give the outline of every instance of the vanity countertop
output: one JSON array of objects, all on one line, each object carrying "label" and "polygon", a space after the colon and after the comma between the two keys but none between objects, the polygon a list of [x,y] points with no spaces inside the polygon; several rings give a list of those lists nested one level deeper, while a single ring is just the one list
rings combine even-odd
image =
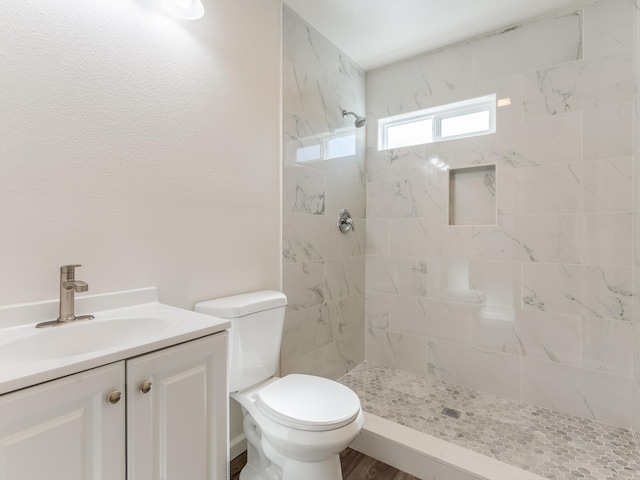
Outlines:
[{"label": "vanity countertop", "polygon": [[157,291],[154,287],[136,290],[98,295],[78,297],[76,301],[76,313],[81,314],[92,314],[96,318],[62,325],[44,328],[35,328],[36,323],[57,317],[57,301],[38,302],[0,307],[0,394],[9,392],[93,368],[133,357],[205,336],[221,332],[231,327],[228,320],[158,303]]}]

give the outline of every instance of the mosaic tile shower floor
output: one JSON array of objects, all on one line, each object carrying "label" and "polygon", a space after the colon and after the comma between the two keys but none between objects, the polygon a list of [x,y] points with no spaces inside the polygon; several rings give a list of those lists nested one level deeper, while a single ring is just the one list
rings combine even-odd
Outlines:
[{"label": "mosaic tile shower floor", "polygon": [[[630,431],[480,392],[407,372],[372,365],[365,362],[338,380],[358,393],[365,411],[515,466],[554,480],[640,480],[640,452]],[[460,411],[460,417],[456,419],[442,413],[444,407]]]}]

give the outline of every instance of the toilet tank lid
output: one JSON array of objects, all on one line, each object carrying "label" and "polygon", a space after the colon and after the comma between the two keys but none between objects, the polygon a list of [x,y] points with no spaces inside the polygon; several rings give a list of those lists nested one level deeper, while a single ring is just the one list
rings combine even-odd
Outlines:
[{"label": "toilet tank lid", "polygon": [[254,313],[279,307],[286,306],[287,302],[286,296],[282,292],[274,291],[258,291],[210,300],[197,303],[194,308],[195,311],[223,318],[236,318]]}]

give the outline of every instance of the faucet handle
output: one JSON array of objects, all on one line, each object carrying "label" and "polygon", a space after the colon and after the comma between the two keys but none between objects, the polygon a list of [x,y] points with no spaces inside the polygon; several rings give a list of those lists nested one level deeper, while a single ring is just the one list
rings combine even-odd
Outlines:
[{"label": "faucet handle", "polygon": [[72,265],[64,265],[60,267],[60,273],[63,274],[73,273],[75,272],[75,268],[83,266],[79,264],[74,264]]}]

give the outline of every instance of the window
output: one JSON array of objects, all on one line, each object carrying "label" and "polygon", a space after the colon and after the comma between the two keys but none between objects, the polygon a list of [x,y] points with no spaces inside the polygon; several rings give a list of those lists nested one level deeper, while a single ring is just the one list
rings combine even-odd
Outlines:
[{"label": "window", "polygon": [[356,155],[356,135],[350,129],[346,131],[340,131],[308,137],[300,140],[304,146],[295,146],[295,159],[296,163],[314,162],[328,160]]},{"label": "window", "polygon": [[379,150],[389,149],[421,144],[494,133],[496,129],[495,125],[496,109],[496,94],[477,98],[433,108],[390,117],[379,120],[378,125]]}]

